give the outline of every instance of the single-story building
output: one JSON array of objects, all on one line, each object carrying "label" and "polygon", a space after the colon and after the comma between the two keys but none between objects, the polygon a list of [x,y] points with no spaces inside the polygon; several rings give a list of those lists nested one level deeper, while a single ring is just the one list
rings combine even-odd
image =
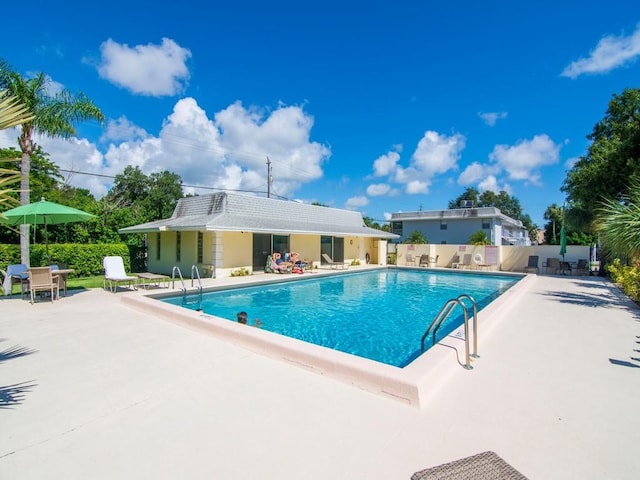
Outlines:
[{"label": "single-story building", "polygon": [[200,271],[222,277],[244,268],[250,272],[264,270],[267,256],[274,252],[287,253],[293,251],[299,253],[300,258],[319,266],[325,262],[321,254],[326,254],[337,262],[353,262],[386,264],[388,241],[398,237],[394,234],[366,226],[359,212],[234,193],[223,192],[179,199],[171,218],[123,228],[120,233],[147,233],[148,271],[156,273],[171,274],[174,266],[178,266],[185,276],[189,276],[192,266],[196,265]]},{"label": "single-story building", "polygon": [[531,245],[528,231],[521,221],[503,214],[497,207],[483,207],[479,208],[465,208],[395,213],[391,217],[392,232],[399,235],[401,242],[415,231],[421,232],[431,244],[467,244],[471,235],[476,232],[481,230],[486,233],[491,245],[502,245],[525,246]]}]

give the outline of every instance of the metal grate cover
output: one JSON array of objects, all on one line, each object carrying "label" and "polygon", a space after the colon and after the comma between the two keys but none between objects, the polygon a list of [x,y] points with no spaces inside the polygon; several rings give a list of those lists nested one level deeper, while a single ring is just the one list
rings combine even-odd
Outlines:
[{"label": "metal grate cover", "polygon": [[503,459],[493,452],[488,451],[482,453],[417,472],[412,475],[411,480],[526,480],[528,479],[503,460]]}]

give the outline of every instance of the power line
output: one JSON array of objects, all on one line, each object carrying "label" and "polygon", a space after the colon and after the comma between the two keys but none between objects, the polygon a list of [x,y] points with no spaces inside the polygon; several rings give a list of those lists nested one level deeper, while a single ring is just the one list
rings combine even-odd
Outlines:
[{"label": "power line", "polygon": [[[207,190],[218,191],[239,192],[248,193],[263,194],[267,194],[267,192],[259,190],[238,189],[234,189],[217,187],[213,187],[197,185],[193,185],[182,183],[181,184],[182,187]],[[59,171],[73,174],[77,174],[98,177],[104,178],[115,179],[117,176],[96,173],[86,172],[75,170],[59,169]],[[287,197],[286,197],[272,193],[270,194],[283,200],[291,200]]]}]

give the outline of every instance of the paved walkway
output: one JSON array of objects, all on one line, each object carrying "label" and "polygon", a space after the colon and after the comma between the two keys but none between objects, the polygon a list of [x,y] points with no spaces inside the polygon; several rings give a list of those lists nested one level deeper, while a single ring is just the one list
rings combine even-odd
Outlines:
[{"label": "paved walkway", "polygon": [[97,290],[75,292],[57,302],[32,304],[18,299],[0,300],[0,479],[111,479],[140,478],[167,479],[408,479],[412,472],[488,450],[494,451],[530,479],[635,479],[640,475],[640,414],[640,311],[610,284],[598,278],[541,276],[522,300],[520,308],[485,336],[480,329],[479,358],[473,371],[459,370],[435,393],[430,405],[419,410],[278,361],[257,355],[209,336],[149,316],[120,303],[120,296],[145,293],[122,292],[113,294]]}]

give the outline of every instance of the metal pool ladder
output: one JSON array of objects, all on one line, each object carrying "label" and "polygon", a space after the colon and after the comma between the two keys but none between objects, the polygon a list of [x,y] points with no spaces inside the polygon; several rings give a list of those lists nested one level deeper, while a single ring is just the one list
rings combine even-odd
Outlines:
[{"label": "metal pool ladder", "polygon": [[178,266],[174,266],[172,270],[172,288],[175,288],[175,279],[177,274],[182,286],[182,305],[193,304],[197,304],[199,309],[202,301],[203,289],[197,265],[192,265],[191,270],[191,287],[194,287],[194,283],[197,279],[197,298],[193,301],[189,301],[188,296],[188,290],[183,278],[180,268]]},{"label": "metal pool ladder", "polygon": [[[469,294],[463,294],[454,299],[449,299],[443,306],[429,326],[422,337],[421,342],[421,351],[424,352],[425,348],[425,341],[430,334],[433,346],[435,343],[436,335],[438,330],[446,318],[449,316],[456,306],[460,306],[463,310],[464,320],[465,352],[465,357],[466,363],[463,368],[470,370],[474,368],[471,365],[471,357],[475,358],[479,358],[477,351],[477,305],[474,299]],[[470,350],[469,319],[467,307],[462,300],[467,300],[471,302],[473,309],[473,354],[470,354]]]}]

